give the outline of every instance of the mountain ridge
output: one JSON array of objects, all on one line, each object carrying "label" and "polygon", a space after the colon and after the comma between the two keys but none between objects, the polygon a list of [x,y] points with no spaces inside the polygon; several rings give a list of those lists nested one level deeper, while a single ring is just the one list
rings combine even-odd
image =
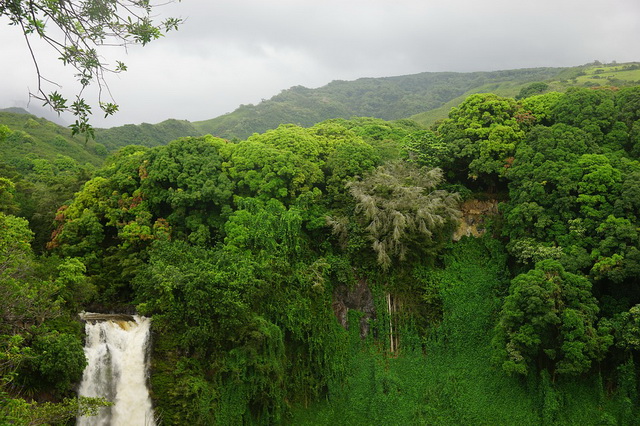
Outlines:
[{"label": "mountain ridge", "polygon": [[357,116],[369,116],[386,120],[393,120],[407,118],[420,113],[441,107],[452,99],[462,96],[468,91],[488,83],[511,81],[515,79],[523,83],[549,79],[563,72],[566,68],[541,68],[524,69],[466,73],[448,72],[427,72],[400,76],[373,78],[367,77],[351,81],[337,80],[319,88],[313,89],[297,86],[284,90],[279,94],[256,105],[243,105],[231,113],[208,120],[192,123],[203,132],[226,138],[246,138],[255,132],[259,133],[274,127],[275,122],[297,124],[303,126],[310,126],[318,122],[331,118],[349,118]]},{"label": "mountain ridge", "polygon": [[123,146],[134,144],[150,147],[165,144],[180,137],[209,134],[231,140],[245,139],[255,133],[260,133],[276,128],[281,124],[294,124],[305,127],[333,118],[373,117],[386,120],[411,119],[427,128],[439,119],[446,118],[451,108],[457,105],[470,94],[491,92],[503,96],[514,97],[527,86],[536,82],[545,82],[549,90],[563,91],[572,86],[617,85],[640,84],[640,63],[632,63],[604,65],[598,62],[590,64],[573,67],[544,67],[494,71],[456,72],[429,72],[387,77],[365,77],[350,81],[335,80],[322,87],[312,89],[301,86],[294,86],[256,104],[242,105],[232,112],[211,119],[191,122],[186,120],[169,119],[156,124],[131,124],[105,129],[96,129],[96,141],[112,152]]}]

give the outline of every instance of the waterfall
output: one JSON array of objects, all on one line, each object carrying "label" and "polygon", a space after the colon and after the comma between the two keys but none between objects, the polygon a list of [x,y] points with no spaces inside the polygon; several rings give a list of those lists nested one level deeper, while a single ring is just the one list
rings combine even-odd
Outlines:
[{"label": "waterfall", "polygon": [[147,359],[146,355],[150,332],[150,319],[138,316],[115,316],[88,313],[84,315],[86,335],[85,353],[88,363],[84,371],[79,391],[80,396],[95,397],[103,397],[115,404],[110,407],[102,408],[98,416],[82,416],[77,418],[77,426],[116,426],[120,425],[133,426],[155,425],[151,402],[146,384]]}]

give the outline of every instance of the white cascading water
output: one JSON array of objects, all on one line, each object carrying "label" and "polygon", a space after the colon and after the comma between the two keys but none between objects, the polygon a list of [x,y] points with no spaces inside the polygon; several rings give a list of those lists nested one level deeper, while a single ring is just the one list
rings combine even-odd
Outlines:
[{"label": "white cascading water", "polygon": [[140,426],[155,425],[152,406],[146,384],[147,360],[146,354],[150,335],[150,319],[134,315],[132,321],[106,319],[92,321],[87,319],[85,327],[86,335],[85,353],[88,363],[84,371],[79,394],[88,397],[103,397],[115,404],[101,409],[97,416],[79,416],[76,425],[85,426]]}]

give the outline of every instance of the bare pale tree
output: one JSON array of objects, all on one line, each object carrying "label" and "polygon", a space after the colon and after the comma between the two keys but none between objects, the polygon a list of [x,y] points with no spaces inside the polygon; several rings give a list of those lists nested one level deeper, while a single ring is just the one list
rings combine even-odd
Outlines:
[{"label": "bare pale tree", "polygon": [[459,205],[460,199],[458,194],[436,188],[444,181],[441,169],[437,168],[430,169],[420,168],[405,162],[393,162],[379,167],[362,179],[348,183],[348,188],[356,203],[356,213],[372,241],[372,247],[377,255],[377,261],[384,269],[388,269],[394,260],[403,261],[410,252],[421,253],[432,248],[442,240],[443,234],[457,224],[461,216]]},{"label": "bare pale tree", "polygon": [[[399,268],[408,257],[418,258],[432,254],[450,237],[461,216],[459,195],[438,188],[443,181],[443,172],[437,168],[430,169],[399,161],[382,165],[362,178],[348,183],[347,187],[355,202],[355,219],[364,230],[371,241],[371,247],[377,256],[377,262],[386,273],[392,265]],[[388,290],[385,295],[389,322],[389,353],[396,353],[399,349],[399,322],[398,313],[402,308],[402,303]],[[348,238],[349,220],[344,217],[334,217],[327,220],[341,244],[346,246]]]}]

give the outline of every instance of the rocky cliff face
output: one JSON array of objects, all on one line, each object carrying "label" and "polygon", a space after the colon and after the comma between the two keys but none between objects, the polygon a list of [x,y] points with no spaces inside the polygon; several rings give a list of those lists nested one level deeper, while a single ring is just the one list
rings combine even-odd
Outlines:
[{"label": "rocky cliff face", "polygon": [[453,239],[454,241],[458,241],[465,236],[471,236],[478,237],[484,234],[485,230],[485,219],[489,216],[498,215],[498,200],[488,200],[484,201],[480,200],[467,200],[461,205],[462,215],[462,219],[458,229],[454,232]]},{"label": "rocky cliff face", "polygon": [[360,320],[360,334],[361,338],[365,338],[369,332],[369,320],[375,317],[375,308],[373,295],[365,279],[360,279],[352,289],[342,284],[334,290],[333,297],[333,309],[336,316],[341,325],[346,329],[348,328],[348,310],[353,309],[363,313],[363,315]]},{"label": "rocky cliff face", "polygon": [[[346,330],[349,326],[348,321],[348,310],[356,310],[364,314],[360,320],[360,337],[365,338],[369,332],[369,321],[376,318],[376,313],[373,295],[365,279],[361,278],[352,288],[342,284],[335,288],[333,294],[333,310],[339,322]],[[461,205],[462,219],[458,229],[454,232],[453,240],[457,241],[466,236],[480,237],[486,231],[485,222],[487,218],[498,214],[498,200],[468,200]]]}]

